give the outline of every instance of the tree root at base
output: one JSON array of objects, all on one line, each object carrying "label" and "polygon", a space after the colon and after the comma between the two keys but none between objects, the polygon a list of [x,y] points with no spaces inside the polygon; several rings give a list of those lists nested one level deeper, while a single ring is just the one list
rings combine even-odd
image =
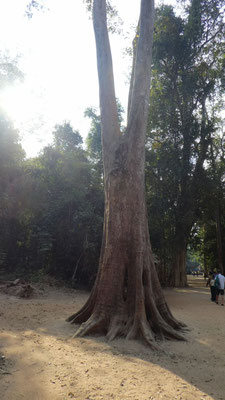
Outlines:
[{"label": "tree root at base", "polygon": [[[162,351],[157,341],[170,340],[186,341],[185,337],[179,333],[165,322],[160,326],[157,327],[157,334],[153,331],[148,321],[143,318],[135,319],[132,324],[125,320],[124,316],[114,316],[110,318],[103,313],[94,312],[87,321],[82,323],[73,336],[73,338],[78,337],[82,337],[93,334],[100,334],[105,335],[108,340],[111,341],[118,337],[123,337],[128,340],[142,340],[153,350],[158,350]],[[68,320],[72,323],[77,323],[76,318],[73,314],[73,321],[69,317]],[[183,331],[181,325],[179,330]],[[79,320],[80,318],[80,312],[79,314]]]}]

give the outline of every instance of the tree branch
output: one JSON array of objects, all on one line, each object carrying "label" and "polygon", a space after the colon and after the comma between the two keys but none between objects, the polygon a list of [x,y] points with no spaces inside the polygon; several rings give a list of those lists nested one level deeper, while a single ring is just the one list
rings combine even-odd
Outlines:
[{"label": "tree branch", "polygon": [[112,59],[107,27],[106,8],[106,0],[94,0],[93,9],[93,22],[95,35],[97,56],[97,60],[99,83],[99,90],[101,114],[102,134],[104,166],[107,166],[110,161],[109,159],[105,159],[104,154],[104,147],[111,148],[114,142],[115,144],[115,139],[120,136],[120,129],[119,125],[116,100],[114,82]]},{"label": "tree branch", "polygon": [[130,95],[130,103],[128,121],[128,132],[132,131],[132,127],[136,126],[141,127],[145,133],[146,128],[149,105],[150,79],[152,51],[153,34],[154,20],[154,0],[141,0],[140,23],[140,35],[138,39],[136,59],[134,70],[134,77],[132,83],[132,91]]}]

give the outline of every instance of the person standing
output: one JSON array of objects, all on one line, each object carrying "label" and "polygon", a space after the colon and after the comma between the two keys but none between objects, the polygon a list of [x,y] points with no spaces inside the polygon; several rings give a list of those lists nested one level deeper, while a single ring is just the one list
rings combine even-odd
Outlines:
[{"label": "person standing", "polygon": [[[225,276],[220,273],[220,271],[218,271],[218,274],[215,279],[216,293],[216,304],[219,304],[219,296],[221,296],[221,306],[224,306],[224,294],[225,280]],[[218,288],[216,284],[218,280],[219,283]]]},{"label": "person standing", "polygon": [[217,290],[216,292],[215,281],[215,272],[214,274],[211,270],[209,273],[209,276],[206,283],[206,287],[208,286],[210,287],[211,295],[211,301],[216,302],[216,294]]}]

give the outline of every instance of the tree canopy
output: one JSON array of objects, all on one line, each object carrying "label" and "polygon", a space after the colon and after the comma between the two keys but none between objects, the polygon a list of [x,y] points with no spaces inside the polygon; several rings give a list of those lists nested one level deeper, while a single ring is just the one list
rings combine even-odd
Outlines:
[{"label": "tree canopy", "polygon": [[186,285],[186,278],[185,255],[192,228],[200,216],[200,210],[206,177],[207,163],[210,158],[210,147],[217,135],[219,127],[219,114],[222,96],[224,92],[224,9],[222,2],[214,1],[209,7],[207,2],[201,0],[188,2],[184,17],[177,16],[171,6],[163,6],[157,10],[153,51],[153,73],[150,101],[150,110],[148,130],[147,175],[147,181],[149,196],[150,220],[156,212],[163,223],[158,222],[153,233],[153,245],[167,267],[167,279],[171,279],[173,285]]}]

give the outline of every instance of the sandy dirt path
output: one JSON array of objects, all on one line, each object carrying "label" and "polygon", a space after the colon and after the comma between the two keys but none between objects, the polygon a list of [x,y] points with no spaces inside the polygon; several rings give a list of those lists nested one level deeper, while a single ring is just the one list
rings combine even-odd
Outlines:
[{"label": "sandy dirt path", "polygon": [[102,337],[77,338],[72,340],[75,327],[65,322],[65,318],[78,309],[86,300],[89,293],[46,287],[43,295],[38,294],[30,300],[20,299],[0,292],[0,400],[67,400],[71,399],[84,400],[165,400],[169,399],[188,400],[225,400],[225,308],[210,301],[209,289],[205,287],[203,278],[191,278],[190,287],[183,289],[166,289],[165,294],[174,316],[189,325],[190,331],[186,334],[187,342],[165,342],[160,345],[166,353],[155,353],[140,343],[119,339],[109,343]]}]

